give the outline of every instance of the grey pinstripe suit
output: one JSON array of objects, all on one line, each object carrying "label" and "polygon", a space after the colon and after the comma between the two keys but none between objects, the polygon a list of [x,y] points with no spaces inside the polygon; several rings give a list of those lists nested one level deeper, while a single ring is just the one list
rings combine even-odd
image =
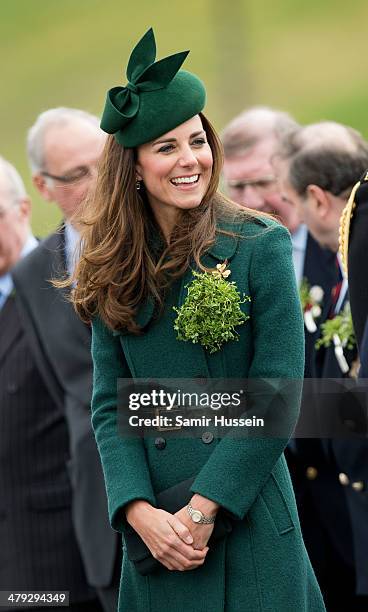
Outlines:
[{"label": "grey pinstripe suit", "polygon": [[72,513],[74,525],[88,580],[98,591],[105,610],[115,610],[121,562],[119,537],[108,524],[107,503],[101,464],[91,426],[90,403],[92,388],[92,362],[90,352],[91,335],[89,328],[78,319],[65,295],[51,285],[50,280],[65,272],[64,242],[63,230],[48,237],[27,257],[20,262],[13,271],[14,284],[17,290],[22,317],[27,323],[27,330],[31,339],[31,346],[49,389],[67,420],[71,455],[69,470],[73,491]]},{"label": "grey pinstripe suit", "polygon": [[22,324],[17,305],[17,298],[12,295],[8,298],[0,313],[0,590],[16,589],[21,590],[69,590],[71,602],[85,602],[95,598],[95,591],[88,586],[73,527],[71,513],[71,488],[66,466],[69,455],[69,442],[65,418],[51,396],[36,365]]}]

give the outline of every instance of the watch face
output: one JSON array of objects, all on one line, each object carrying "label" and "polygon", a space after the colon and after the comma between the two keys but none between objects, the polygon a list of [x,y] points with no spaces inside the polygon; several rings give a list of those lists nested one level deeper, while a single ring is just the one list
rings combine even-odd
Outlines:
[{"label": "watch face", "polygon": [[201,521],[202,517],[202,513],[200,511],[196,510],[194,510],[192,514],[192,518],[193,522],[198,523]]}]

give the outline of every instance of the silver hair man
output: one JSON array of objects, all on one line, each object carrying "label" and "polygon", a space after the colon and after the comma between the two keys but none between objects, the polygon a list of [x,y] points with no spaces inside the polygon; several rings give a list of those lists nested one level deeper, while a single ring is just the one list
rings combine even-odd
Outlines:
[{"label": "silver hair man", "polygon": [[[94,187],[99,161],[107,136],[100,128],[98,118],[78,109],[55,108],[41,114],[28,132],[28,154],[34,184],[45,201],[55,203],[63,214],[64,222],[60,228],[45,239],[28,259],[18,266],[16,280],[22,288],[20,300],[37,346],[41,347],[42,366],[62,404],[68,427],[70,455],[70,479],[72,486],[72,517],[87,580],[96,589],[102,608],[94,601],[75,606],[76,610],[115,612],[117,608],[118,588],[121,563],[121,551],[116,534],[109,528],[106,498],[100,461],[90,423],[90,405],[92,377],[90,346],[91,337],[90,330],[78,318],[61,290],[52,285],[50,279],[61,278],[73,274],[79,251],[78,213],[82,202]],[[58,552],[70,551],[70,543],[65,541]]]},{"label": "silver hair man", "polygon": [[0,156],[0,276],[7,274],[10,270],[17,262],[28,239],[31,235],[30,221],[31,207],[31,203],[25,189],[24,184],[17,170],[7,161]]},{"label": "silver hair man", "polygon": [[55,127],[59,128],[64,127],[74,121],[80,121],[88,123],[99,129],[99,121],[98,117],[83,110],[64,107],[57,107],[45,111],[38,116],[35,122],[28,132],[27,141],[27,150],[30,167],[33,174],[38,173],[45,169],[46,160],[45,155],[44,139],[46,133],[49,128]]},{"label": "silver hair man", "polygon": [[45,201],[56,203],[66,220],[71,221],[88,192],[94,185],[97,172],[97,166],[106,138],[105,133],[100,130],[98,118],[82,110],[61,107],[48,110],[41,114],[29,131],[28,136],[27,147],[33,182],[35,186]]}]

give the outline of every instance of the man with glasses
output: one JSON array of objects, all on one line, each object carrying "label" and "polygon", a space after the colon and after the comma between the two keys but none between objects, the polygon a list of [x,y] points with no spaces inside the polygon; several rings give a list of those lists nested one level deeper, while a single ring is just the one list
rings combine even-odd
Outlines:
[{"label": "man with glasses", "polygon": [[355,393],[343,393],[344,386],[339,380],[355,376],[356,348],[345,342],[344,330],[351,326],[347,312],[349,296],[347,280],[338,255],[340,218],[352,188],[368,166],[368,144],[359,133],[349,127],[333,122],[323,122],[300,128],[285,136],[281,144],[277,167],[283,199],[294,207],[309,230],[322,247],[328,248],[334,255],[341,276],[326,304],[323,317],[330,325],[333,321],[334,336],[316,352],[314,377],[328,379],[329,394],[315,395],[312,401],[319,417],[327,416],[342,427],[338,437],[318,439],[296,440],[296,454],[289,457],[305,542],[325,599],[328,612],[341,610],[358,611],[368,610],[367,531],[362,523],[368,521],[368,508],[366,502],[368,479],[368,468],[361,463],[367,452],[367,440],[363,438],[350,439],[353,433],[366,432],[367,422]]},{"label": "man with glasses", "polygon": [[277,215],[288,228],[292,235],[297,230],[300,224],[296,211],[282,200],[273,163],[273,157],[277,151],[279,142],[283,135],[295,129],[298,125],[287,113],[264,107],[254,107],[242,113],[233,119],[225,128],[222,134],[225,158],[223,172],[225,183],[229,197],[240,204],[246,207]]},{"label": "man with glasses", "polygon": [[[20,176],[12,165],[0,157],[0,543],[0,591],[70,591],[70,610],[90,612],[101,610],[94,591],[87,583],[72,523],[71,508],[72,493],[67,471],[69,448],[67,428],[63,413],[45,381],[45,373],[33,349],[31,330],[21,316],[19,297],[14,287],[12,272],[16,263],[34,251],[38,244],[31,231],[30,224],[31,205]],[[3,601],[4,610],[14,609]]]},{"label": "man with glasses", "polygon": [[[286,113],[266,107],[253,107],[234,118],[225,128],[222,134],[225,159],[223,173],[225,187],[230,198],[244,206],[275,215],[290,230],[293,248],[293,261],[297,282],[300,287],[303,281],[311,287],[315,285],[321,287],[324,294],[329,294],[336,281],[336,270],[333,253],[321,248],[308,231],[305,225],[301,224],[296,207],[282,197],[278,180],[275,162],[282,139],[289,133],[298,128],[298,124]],[[318,332],[317,326],[305,327],[305,377],[312,377],[314,346]]]},{"label": "man with glasses", "polygon": [[89,327],[80,321],[63,291],[55,288],[49,280],[72,274],[78,254],[79,234],[75,215],[88,193],[94,186],[98,163],[105,141],[105,134],[100,130],[98,118],[79,109],[55,108],[41,114],[28,132],[28,155],[34,184],[46,202],[55,202],[65,217],[61,228],[44,240],[26,261],[21,262],[14,274],[14,280],[19,294],[22,312],[33,332],[50,388],[54,390],[63,409],[68,425],[71,454],[69,470],[73,493],[73,520],[88,581],[96,589],[105,612],[116,612],[121,548],[118,535],[111,530],[108,519],[106,496],[101,466],[90,422],[90,404],[92,389],[92,364],[90,352],[91,333]]}]

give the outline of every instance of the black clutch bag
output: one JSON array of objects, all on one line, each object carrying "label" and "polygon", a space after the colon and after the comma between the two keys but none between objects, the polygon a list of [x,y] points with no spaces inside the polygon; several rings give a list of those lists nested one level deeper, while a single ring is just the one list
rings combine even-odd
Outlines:
[{"label": "black clutch bag", "polygon": [[[133,562],[137,571],[143,575],[148,575],[163,566],[160,562],[154,559],[149,549],[134,529],[129,525],[124,531],[124,537],[129,560]],[[188,504],[193,494],[190,490],[190,488],[195,478],[191,478],[177,484],[163,491],[156,496],[158,507],[173,514]],[[208,544],[210,546],[216,541],[221,539],[231,532],[232,528],[232,522],[228,515],[220,510],[217,515],[213,531]]]}]

